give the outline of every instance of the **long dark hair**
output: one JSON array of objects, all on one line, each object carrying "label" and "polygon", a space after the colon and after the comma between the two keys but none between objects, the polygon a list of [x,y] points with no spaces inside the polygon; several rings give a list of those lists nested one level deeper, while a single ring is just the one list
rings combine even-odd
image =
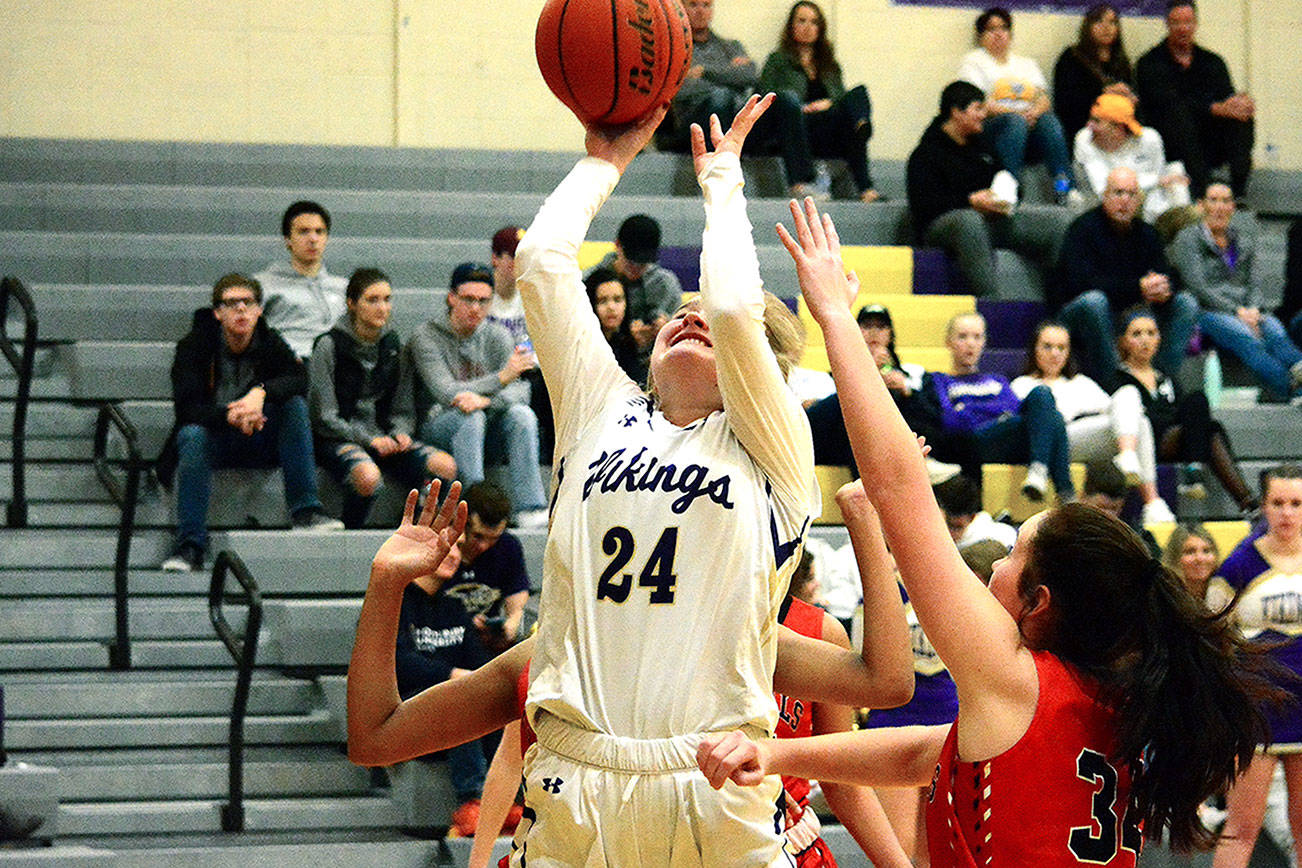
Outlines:
[{"label": "long dark hair", "polygon": [[[1086,11],[1079,29],[1077,41],[1071,50],[1074,55],[1092,72],[1099,77],[1104,85],[1119,82],[1129,83],[1133,81],[1132,67],[1124,47],[1120,27],[1120,12],[1110,3],[1099,3],[1092,6]],[[1110,11],[1118,20],[1117,38],[1111,48],[1110,58],[1106,61],[1100,60],[1100,46],[1094,39],[1092,32],[1093,25],[1103,18]]]},{"label": "long dark hair", "polygon": [[1128,818],[1142,822],[1146,837],[1160,840],[1165,829],[1176,851],[1210,846],[1215,837],[1199,821],[1196,809],[1205,798],[1230,786],[1270,734],[1261,703],[1282,698],[1265,677],[1272,667],[1260,648],[1250,645],[1229,620],[1230,608],[1209,612],[1185,590],[1178,576],[1153,556],[1137,535],[1117,518],[1074,502],[1053,510],[1037,525],[1018,587],[1024,601],[1033,602],[1040,585],[1050,590],[1051,622],[1038,644],[1100,684],[1100,700],[1114,709],[1117,731],[1116,760],[1128,765],[1132,780]]},{"label": "long dark hair", "polygon": [[780,36],[779,49],[799,65],[799,51],[793,35],[793,25],[796,13],[802,6],[812,9],[817,17],[818,36],[811,47],[816,77],[821,80],[827,75],[839,73],[841,68],[835,59],[833,46],[827,36],[826,18],[820,7],[811,0],[799,0],[791,8]]},{"label": "long dark hair", "polygon": [[[1027,357],[1022,374],[1031,376],[1042,377],[1043,375],[1036,360],[1036,348],[1042,332],[1050,327],[1062,329],[1070,333],[1066,326],[1055,320],[1043,320],[1036,326],[1031,335],[1027,348]],[[1070,337],[1069,339],[1069,351],[1062,370],[1060,376],[1066,379],[1070,379],[1079,373],[1079,367],[1070,348]]]}]

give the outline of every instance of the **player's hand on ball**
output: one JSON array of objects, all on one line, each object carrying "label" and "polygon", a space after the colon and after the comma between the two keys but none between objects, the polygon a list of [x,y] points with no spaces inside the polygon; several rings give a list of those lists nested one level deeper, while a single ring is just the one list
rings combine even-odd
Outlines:
[{"label": "player's hand on ball", "polygon": [[723,131],[719,118],[715,115],[710,116],[710,143],[714,146],[712,151],[708,149],[704,132],[698,124],[691,125],[691,145],[696,173],[699,178],[715,154],[730,153],[740,155],[744,142],[754,125],[776,98],[770,93],[764,96],[752,95],[735,116],[727,132]]},{"label": "player's hand on ball", "polygon": [[373,559],[372,576],[404,586],[417,577],[434,573],[463,532],[467,514],[466,504],[460,501],[461,484],[453,481],[442,507],[437,506],[441,482],[437,479],[432,482],[419,518],[413,519],[419,492],[412,490],[408,495],[401,524],[381,547]]},{"label": "player's hand on ball", "polygon": [[586,134],[585,143],[587,154],[614,164],[622,174],[638,153],[646,147],[670,107],[666,103],[656,108],[632,123],[615,127],[585,123]]},{"label": "player's hand on ball", "polygon": [[705,735],[697,750],[698,766],[712,787],[719,790],[729,779],[741,786],[757,786],[767,775],[765,764],[767,757],[765,746],[751,739],[739,731],[727,733],[710,733]]}]

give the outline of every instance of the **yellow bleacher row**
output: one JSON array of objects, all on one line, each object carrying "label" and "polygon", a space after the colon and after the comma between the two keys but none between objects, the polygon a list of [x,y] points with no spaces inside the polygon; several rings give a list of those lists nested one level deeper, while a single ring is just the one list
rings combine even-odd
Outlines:
[{"label": "yellow bleacher row", "polygon": [[[890,310],[895,330],[897,350],[903,362],[917,364],[930,371],[950,371],[951,359],[944,345],[945,326],[954,315],[975,311],[975,297],[956,295],[913,295],[912,250],[908,247],[886,246],[847,246],[842,248],[843,264],[858,275],[862,288],[852,307],[856,311],[868,303],[881,303]],[[825,372],[830,371],[821,331],[801,300],[798,306],[798,314],[806,330],[806,346],[801,362],[802,367]],[[579,265],[585,271],[614,249],[612,243],[589,241],[580,246]]]}]

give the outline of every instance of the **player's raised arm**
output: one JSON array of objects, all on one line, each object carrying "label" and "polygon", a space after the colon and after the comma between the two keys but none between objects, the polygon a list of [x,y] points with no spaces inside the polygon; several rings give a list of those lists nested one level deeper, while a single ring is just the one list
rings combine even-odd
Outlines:
[{"label": "player's raised arm", "polygon": [[1031,655],[1022,644],[1016,622],[963,563],[932,494],[928,474],[916,440],[896,408],[870,356],[849,307],[857,292],[857,281],[845,275],[837,234],[830,217],[820,215],[811,199],[802,203],[791,202],[794,234],[779,225],[778,235],[795,261],[806,305],[822,329],[853,453],[921,625],[954,677],[963,704],[975,718],[991,704],[1004,708],[1011,706],[1028,717],[1033,711],[1039,683]]},{"label": "player's raised arm", "polygon": [[438,508],[439,481],[434,481],[419,519],[414,517],[417,494],[414,490],[408,496],[401,525],[376,553],[359,620],[348,674],[347,707],[350,760],[361,765],[386,765],[453,745],[501,727],[514,713],[514,679],[507,677],[511,662],[496,660],[466,677],[438,685],[404,702],[399,696],[395,666],[395,649],[403,589],[416,577],[434,573],[462,532],[466,518],[465,504],[459,501],[460,485],[454,482],[442,507]]}]

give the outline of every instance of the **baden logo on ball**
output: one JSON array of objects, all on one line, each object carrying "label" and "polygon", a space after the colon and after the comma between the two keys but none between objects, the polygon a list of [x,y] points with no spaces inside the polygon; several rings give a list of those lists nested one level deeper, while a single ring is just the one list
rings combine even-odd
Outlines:
[{"label": "baden logo on ball", "polygon": [[674,97],[691,62],[692,42],[690,25],[679,0],[548,0],[540,15],[535,36],[537,63],[550,90],[584,122],[613,126],[632,122]]}]

